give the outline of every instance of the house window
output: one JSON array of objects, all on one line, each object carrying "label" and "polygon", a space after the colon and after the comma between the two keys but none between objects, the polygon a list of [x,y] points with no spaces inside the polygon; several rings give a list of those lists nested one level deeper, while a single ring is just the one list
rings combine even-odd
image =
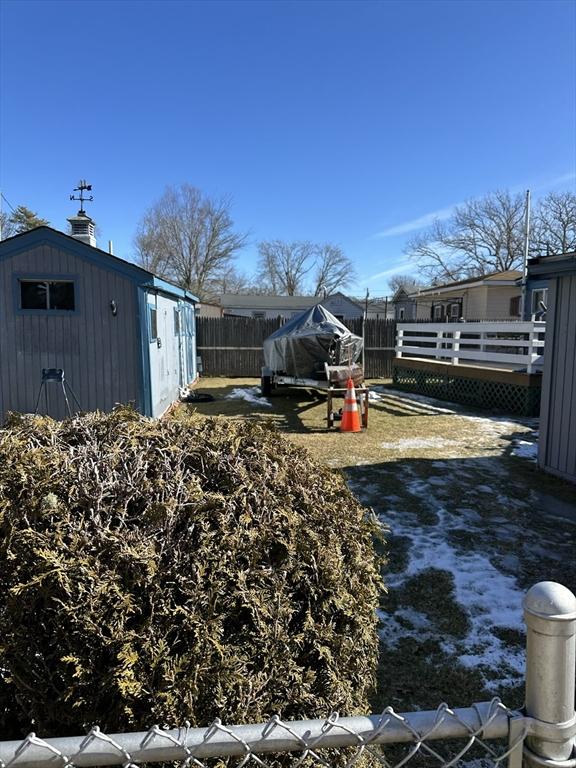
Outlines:
[{"label": "house window", "polygon": [[442,305],[434,305],[433,310],[433,318],[436,320],[441,320],[442,318],[442,312],[443,308]]},{"label": "house window", "polygon": [[517,317],[520,315],[521,297],[519,296],[515,296],[510,299],[509,313],[511,317]]},{"label": "house window", "polygon": [[24,310],[57,311],[75,311],[75,287],[73,281],[32,280],[25,279],[20,279],[20,309]]},{"label": "house window", "polygon": [[541,314],[546,311],[547,306],[548,302],[548,291],[547,287],[542,289],[536,289],[532,291],[531,308],[531,313],[536,315]]},{"label": "house window", "polygon": [[399,320],[404,320],[405,318],[405,308],[403,307],[401,308],[399,308],[399,314],[398,316]]},{"label": "house window", "polygon": [[180,335],[180,311],[178,307],[174,307],[173,313],[174,333],[175,337]]},{"label": "house window", "polygon": [[158,336],[157,323],[157,311],[156,307],[149,305],[149,326],[150,342],[157,341]]},{"label": "house window", "polygon": [[460,316],[460,304],[458,303],[454,303],[450,305],[450,318],[453,319],[458,319]]}]

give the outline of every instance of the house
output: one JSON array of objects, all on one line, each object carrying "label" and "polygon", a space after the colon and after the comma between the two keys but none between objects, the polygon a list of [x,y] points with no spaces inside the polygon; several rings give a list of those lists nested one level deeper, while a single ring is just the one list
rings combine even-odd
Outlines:
[{"label": "house", "polygon": [[[67,235],[50,227],[42,226],[0,242],[0,421],[8,411],[34,412],[38,403],[39,411],[60,419],[67,415],[65,393],[73,395],[82,411],[111,410],[115,404],[133,402],[138,411],[147,416],[159,417],[177,398],[179,387],[196,379],[195,297],[138,266],[97,248],[92,220],[82,211],[70,220],[72,235]],[[52,375],[59,370],[65,372],[60,377]],[[52,369],[51,375],[43,374],[44,369]]]},{"label": "house", "polygon": [[521,272],[514,270],[508,270],[487,275],[425,288],[408,294],[403,289],[399,289],[393,299],[396,321],[426,320],[439,322],[465,320],[505,320],[520,319],[521,291],[517,281],[522,277]]},{"label": "house", "polygon": [[220,301],[225,315],[244,316],[259,318],[280,318],[289,319],[314,306],[321,303],[327,310],[341,321],[356,318],[362,318],[365,309],[357,303],[339,291],[326,297],[312,296],[290,296],[242,294],[225,294],[221,296]]},{"label": "house", "polygon": [[395,309],[391,299],[387,297],[380,298],[369,299],[368,303],[360,299],[354,299],[359,305],[365,309],[367,319],[384,320],[394,320],[395,316]]},{"label": "house", "polygon": [[203,318],[221,318],[223,315],[223,308],[219,303],[209,302],[202,300],[196,306],[196,316]]},{"label": "house", "polygon": [[532,259],[528,262],[528,284],[533,286],[545,283],[547,292],[546,301],[546,347],[542,380],[538,458],[538,465],[546,471],[576,483],[576,265],[576,251],[564,254],[544,256]]},{"label": "house", "polygon": [[404,288],[399,288],[392,298],[392,304],[394,308],[394,319],[401,322],[404,321],[413,321],[417,319],[417,302]]}]

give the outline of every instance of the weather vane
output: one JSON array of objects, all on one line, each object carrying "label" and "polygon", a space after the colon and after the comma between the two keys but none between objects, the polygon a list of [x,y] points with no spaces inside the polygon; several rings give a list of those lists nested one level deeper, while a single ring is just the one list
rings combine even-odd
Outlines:
[{"label": "weather vane", "polygon": [[79,198],[74,196],[75,195],[70,195],[70,200],[76,200],[81,202],[80,210],[77,215],[85,215],[85,212],[83,208],[83,202],[93,201],[93,196],[87,197],[83,197],[83,191],[92,191],[92,185],[87,184],[86,181],[81,179],[77,188],[74,189],[74,192],[79,190],[80,194]]}]

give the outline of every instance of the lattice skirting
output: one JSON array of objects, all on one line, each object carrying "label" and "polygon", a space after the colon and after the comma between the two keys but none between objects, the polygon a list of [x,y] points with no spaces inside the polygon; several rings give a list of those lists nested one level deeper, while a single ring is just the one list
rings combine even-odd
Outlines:
[{"label": "lattice skirting", "polygon": [[486,381],[400,366],[394,368],[393,383],[399,388],[441,399],[465,404],[480,408],[526,416],[539,416],[541,387],[531,387],[496,381]]}]

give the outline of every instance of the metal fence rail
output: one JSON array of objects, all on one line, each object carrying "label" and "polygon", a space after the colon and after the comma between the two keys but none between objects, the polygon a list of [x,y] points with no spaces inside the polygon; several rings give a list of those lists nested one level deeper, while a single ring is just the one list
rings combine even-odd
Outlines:
[{"label": "metal fence rail", "polygon": [[527,630],[526,709],[521,713],[510,711],[498,698],[457,710],[442,704],[437,710],[398,714],[390,707],[379,715],[340,718],[335,712],[326,719],[284,722],[277,715],[265,723],[227,726],[217,719],[207,728],[182,727],[171,731],[155,726],[144,732],[107,735],[96,726],[85,736],[41,739],[31,732],[24,740],[0,742],[0,768],[62,768],[121,764],[126,768],[143,763],[180,762],[183,768],[194,765],[203,768],[229,758],[240,768],[249,762],[265,768],[278,764],[278,756],[283,755],[282,764],[336,766],[344,768],[382,765],[388,768],[413,768],[417,765],[447,768],[465,764],[477,767],[498,766],[507,758],[509,768],[576,768],[574,745],[576,733],[576,715],[574,707],[576,672],[576,598],[567,588],[552,582],[540,582],[528,592],[523,603]]},{"label": "metal fence rail", "polygon": [[[363,755],[373,757],[377,762],[392,767],[378,745],[409,744],[410,748],[402,760],[396,763],[397,768],[417,755],[431,757],[435,764],[447,766],[457,762],[475,746],[480,747],[480,754],[496,765],[521,746],[526,732],[520,730],[512,743],[499,749],[487,741],[508,739],[510,718],[516,716],[497,699],[465,709],[451,709],[444,704],[435,711],[399,714],[389,707],[380,715],[340,718],[335,712],[325,720],[283,722],[278,716],[265,723],[227,727],[217,720],[207,728],[181,728],[167,731],[155,725],[146,732],[108,735],[94,727],[87,736],[42,740],[31,734],[23,742],[8,742],[1,745],[0,754],[3,764],[23,768],[44,765],[64,765],[87,766],[176,761],[204,765],[203,761],[213,758],[241,757],[265,766],[265,756],[289,752],[299,753],[294,762],[306,757],[322,765],[332,765],[322,751],[354,747],[345,764],[351,767]],[[447,739],[465,740],[456,755],[448,758],[440,752],[435,742]]]}]

